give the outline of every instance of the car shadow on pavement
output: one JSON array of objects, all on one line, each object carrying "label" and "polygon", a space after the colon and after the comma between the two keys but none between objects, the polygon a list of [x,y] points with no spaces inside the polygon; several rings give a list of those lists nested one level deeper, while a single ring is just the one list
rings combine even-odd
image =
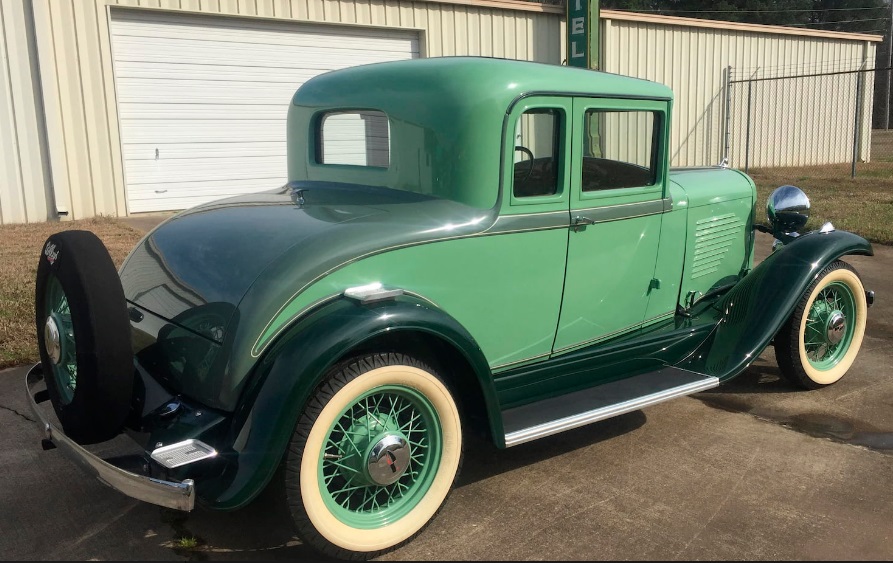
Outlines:
[{"label": "car shadow on pavement", "polygon": [[[190,514],[161,510],[162,517],[173,529],[175,537],[195,537],[199,545],[191,549],[179,548],[174,540],[169,547],[177,554],[191,560],[230,560],[263,559],[272,560],[301,558],[320,559],[320,555],[306,546],[294,535],[287,507],[282,500],[285,491],[278,484],[279,473],[257,499],[243,509],[231,512],[214,512],[200,509]],[[456,485],[457,489],[510,472],[560,458],[636,430],[647,423],[646,411],[638,410],[554,435],[546,439],[519,445],[508,449],[498,449],[483,433],[467,432],[463,469]],[[759,358],[750,368],[733,380],[715,389],[692,396],[712,407],[734,412],[749,412],[748,403],[735,397],[740,394],[795,393],[798,389],[781,377],[773,358]]]},{"label": "car shadow on pavement", "polygon": [[504,449],[497,448],[489,438],[478,435],[472,435],[467,438],[464,466],[458,482],[458,486],[467,485],[527,466],[554,459],[560,456],[619,436],[638,429],[646,423],[647,417],[643,411],[639,410],[617,416],[531,442]]},{"label": "car shadow on pavement", "polygon": [[[173,539],[163,544],[177,555],[188,560],[326,560],[319,553],[302,544],[293,531],[289,513],[284,499],[284,489],[280,484],[281,468],[269,486],[252,502],[244,508],[230,512],[217,512],[201,509],[188,513],[158,508],[161,521],[170,528]],[[466,438],[465,460],[456,488],[494,477],[498,475],[555,458],[635,430],[645,424],[647,416],[641,411],[635,411],[556,435],[547,440],[540,440],[503,450],[494,446],[488,438],[472,433]]]},{"label": "car shadow on pavement", "polygon": [[796,393],[803,391],[784,378],[774,360],[770,360],[764,357],[760,357],[756,360],[742,373],[731,380],[723,383],[718,387],[698,393],[695,397],[702,398],[714,395],[719,396],[723,395],[736,394]]}]

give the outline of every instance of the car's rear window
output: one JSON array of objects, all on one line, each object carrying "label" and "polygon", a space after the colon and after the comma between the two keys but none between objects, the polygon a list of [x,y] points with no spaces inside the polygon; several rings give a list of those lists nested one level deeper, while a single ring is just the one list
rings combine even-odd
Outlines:
[{"label": "car's rear window", "polygon": [[317,142],[317,163],[324,164],[362,166],[380,168],[388,168],[390,163],[390,131],[388,117],[384,112],[370,110],[328,112],[322,115],[318,122]]}]

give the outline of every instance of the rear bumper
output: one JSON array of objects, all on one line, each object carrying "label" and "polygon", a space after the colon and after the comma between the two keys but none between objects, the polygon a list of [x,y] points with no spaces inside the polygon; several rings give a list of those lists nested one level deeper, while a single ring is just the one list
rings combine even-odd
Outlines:
[{"label": "rear bumper", "polygon": [[168,508],[186,511],[193,511],[195,504],[195,488],[193,479],[187,479],[181,482],[163,480],[122,469],[95,455],[70,439],[58,428],[48,420],[44,412],[38,405],[48,400],[49,396],[46,392],[41,365],[38,363],[30,369],[26,376],[26,392],[31,409],[44,435],[45,444],[50,442],[88,473],[94,476],[101,482],[126,495],[139,500]]}]

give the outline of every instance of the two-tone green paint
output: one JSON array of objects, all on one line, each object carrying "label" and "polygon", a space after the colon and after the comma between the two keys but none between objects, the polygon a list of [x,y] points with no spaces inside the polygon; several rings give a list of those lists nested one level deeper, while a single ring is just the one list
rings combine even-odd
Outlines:
[{"label": "two-tone green paint", "polygon": [[703,305],[690,317],[675,316],[611,339],[572,351],[535,364],[501,372],[493,377],[500,407],[504,410],[647,372],[680,362],[711,333],[719,316],[711,307]]},{"label": "two-tone green paint", "polygon": [[[539,65],[482,59],[448,59],[415,64],[372,65],[314,78],[296,93],[289,115],[289,169],[294,182],[282,190],[225,200],[186,211],[150,234],[121,271],[129,299],[171,320],[201,304],[222,302],[237,306],[239,315],[226,326],[227,352],[221,384],[200,398],[212,406],[231,411],[258,356],[309,307],[348,288],[377,280],[425,296],[473,329],[493,367],[512,364],[551,353],[566,256],[569,190],[564,187],[557,200],[512,206],[507,185],[500,186],[500,153],[512,153],[513,145],[502,141],[514,123],[505,115],[516,115],[532,103],[550,103],[565,110],[570,124],[574,92],[598,93],[609,104],[649,104],[666,109],[673,94],[666,87],[637,79]],[[323,109],[357,107],[354,80],[370,83],[363,104],[391,115],[391,166],[387,169],[319,165],[315,159],[315,121]],[[565,128],[565,171],[573,152],[572,127]],[[410,82],[413,99],[437,99],[436,108],[406,103]],[[496,300],[488,303],[468,297],[486,286]],[[471,255],[474,267],[460,270],[445,264],[467,262]],[[564,97],[537,95],[538,91],[565,91]],[[564,211],[544,217],[533,214],[548,209]],[[512,289],[520,278],[525,280],[524,289]]]},{"label": "two-tone green paint", "polygon": [[[440,360],[445,363],[443,375],[458,389],[464,390],[467,402],[474,395],[488,421],[490,433],[496,437],[504,436],[496,394],[485,358],[471,335],[454,319],[424,301],[404,295],[396,300],[364,305],[342,298],[321,305],[290,328],[260,359],[235,411],[231,416],[230,433],[223,442],[228,456],[235,460],[220,477],[206,484],[201,496],[213,507],[223,509],[237,508],[251,501],[263,488],[275,472],[304,405],[332,365],[342,358],[345,350],[363,350],[364,344],[388,339],[388,349],[396,348],[394,342],[404,338],[408,344],[413,334],[421,345],[420,354],[448,354]],[[387,351],[379,348],[373,352]]]},{"label": "two-tone green paint", "polygon": [[833,231],[826,233],[814,232],[798,237],[788,244],[773,252],[718,301],[715,306],[722,314],[713,333],[680,367],[727,380],[739,374],[759,356],[788,318],[808,286],[829,263],[844,255],[873,255],[871,244],[862,237],[846,231]]},{"label": "two-tone green paint", "polygon": [[[128,300],[152,313],[145,319],[174,324],[179,344],[200,360],[190,382],[167,381],[174,389],[218,410],[213,428],[194,428],[221,450],[219,473],[201,481],[200,496],[213,508],[243,507],[263,489],[278,465],[303,407],[331,367],[349,353],[386,351],[405,347],[436,362],[461,396],[478,405],[496,445],[505,446],[502,410],[671,365],[728,379],[738,373],[765,348],[817,270],[842,254],[872,252],[865,240],[845,232],[801,236],[751,272],[755,191],[752,180],[732,170],[668,170],[669,122],[673,94],[663,86],[624,77],[521,62],[458,58],[370,65],[318,77],[297,91],[289,111],[289,185],[279,189],[204,205],[171,218],[145,238],[120,271]],[[584,113],[592,108],[655,112],[660,127],[654,185],[584,194],[579,179]],[[375,109],[389,115],[391,148],[389,168],[320,165],[316,160],[316,125],[326,110]],[[511,194],[515,124],[525,110],[553,108],[563,116],[559,189],[551,196],[519,198]],[[343,296],[345,289],[373,282],[406,291],[396,299],[364,305]],[[213,306],[221,326],[192,326],[188,320]],[[709,294],[727,283],[737,283],[727,294]]]}]

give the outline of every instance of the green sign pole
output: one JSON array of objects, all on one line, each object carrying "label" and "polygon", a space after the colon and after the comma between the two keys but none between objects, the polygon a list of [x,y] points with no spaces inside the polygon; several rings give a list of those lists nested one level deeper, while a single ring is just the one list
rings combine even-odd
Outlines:
[{"label": "green sign pole", "polygon": [[567,0],[567,51],[566,55],[567,65],[577,67],[591,69],[598,69],[599,51],[599,0]]},{"label": "green sign pole", "polygon": [[[599,0],[567,0],[567,65],[587,69],[599,69]],[[586,121],[587,133],[584,137],[584,156],[601,157],[602,153],[600,139],[600,121],[597,114],[593,114]]]}]

